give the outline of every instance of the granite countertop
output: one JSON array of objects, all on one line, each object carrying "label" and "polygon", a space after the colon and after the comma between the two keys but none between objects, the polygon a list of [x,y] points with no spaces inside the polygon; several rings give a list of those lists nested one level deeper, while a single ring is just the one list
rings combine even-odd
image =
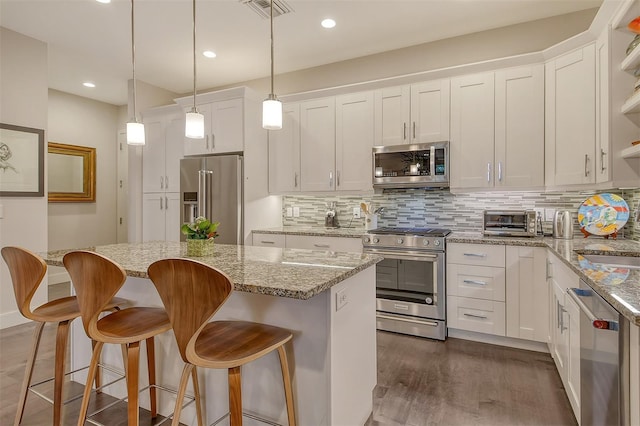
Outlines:
[{"label": "granite countertop", "polygon": [[447,238],[447,243],[465,243],[510,245],[548,248],[576,273],[583,280],[601,296],[634,324],[640,326],[640,269],[618,268],[596,263],[589,262],[583,255],[596,254],[627,256],[640,256],[640,242],[629,240],[618,240],[599,238],[575,238],[570,240],[556,239],[545,237],[522,238],[502,237],[488,237],[478,233],[452,233]]},{"label": "granite countertop", "polygon": [[[338,252],[329,254],[324,251],[216,244],[214,255],[206,257],[194,257],[194,259],[215,267],[229,275],[233,282],[235,290],[239,291],[307,300],[380,261],[382,257],[376,255]],[[120,264],[130,277],[148,278],[147,269],[150,264],[160,259],[173,258],[186,258],[186,243],[161,241],[140,243],[105,245],[83,249],[101,254]],[[63,266],[62,257],[71,250],[57,250],[40,254],[48,265]]]},{"label": "granite countertop", "polygon": [[331,228],[326,228],[318,226],[282,226],[280,227],[261,229],[254,229],[253,232],[258,233],[309,236],[337,237],[360,238],[367,232],[364,228],[349,227]]}]

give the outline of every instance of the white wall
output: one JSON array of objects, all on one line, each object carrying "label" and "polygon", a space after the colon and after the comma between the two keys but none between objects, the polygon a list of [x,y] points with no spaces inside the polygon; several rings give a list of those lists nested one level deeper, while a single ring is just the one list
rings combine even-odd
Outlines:
[{"label": "white wall", "polygon": [[[48,137],[47,126],[47,99],[48,95],[47,60],[47,44],[0,27],[0,49],[1,53],[0,70],[0,122],[45,130],[45,145]],[[47,251],[48,231],[47,233],[46,160],[45,155],[45,197],[1,197],[0,202],[0,246],[16,245],[24,247],[36,252]],[[0,261],[0,328],[6,328],[26,321],[17,310],[11,281],[8,269],[5,263]],[[46,301],[46,286],[42,286],[33,299],[36,306]]]}]

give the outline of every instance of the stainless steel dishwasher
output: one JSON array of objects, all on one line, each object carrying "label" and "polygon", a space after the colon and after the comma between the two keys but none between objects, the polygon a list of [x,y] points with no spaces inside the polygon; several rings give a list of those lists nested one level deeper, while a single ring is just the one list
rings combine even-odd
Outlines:
[{"label": "stainless steel dishwasher", "polygon": [[580,363],[581,381],[580,388],[581,426],[629,425],[629,321],[617,311],[582,280],[579,288],[571,288],[568,293],[580,307]]}]

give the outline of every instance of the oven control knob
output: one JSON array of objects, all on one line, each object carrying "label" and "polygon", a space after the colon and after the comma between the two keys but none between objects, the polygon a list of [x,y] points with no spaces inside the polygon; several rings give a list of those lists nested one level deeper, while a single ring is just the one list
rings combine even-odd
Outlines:
[{"label": "oven control knob", "polygon": [[378,243],[379,241],[379,239],[378,238],[374,238],[373,241],[373,243]]},{"label": "oven control knob", "polygon": [[397,244],[401,244],[400,245],[404,243],[402,242],[404,242],[402,238],[398,238],[397,240]]},{"label": "oven control knob", "polygon": [[423,242],[424,247],[425,246],[429,245],[429,240],[425,239]]},{"label": "oven control knob", "polygon": [[440,241],[436,240],[434,243],[435,246],[439,246],[440,245]]},{"label": "oven control knob", "polygon": [[364,237],[364,239],[363,239],[365,243],[369,243],[370,242],[370,238],[368,237]]},{"label": "oven control knob", "polygon": [[425,300],[426,304],[431,305],[433,304],[433,299],[430,297],[426,297]]}]

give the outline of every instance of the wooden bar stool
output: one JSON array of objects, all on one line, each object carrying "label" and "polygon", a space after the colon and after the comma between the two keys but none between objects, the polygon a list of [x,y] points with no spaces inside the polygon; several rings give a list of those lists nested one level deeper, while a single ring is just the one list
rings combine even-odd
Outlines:
[{"label": "wooden bar stool", "polygon": [[[16,413],[14,425],[19,425],[23,418],[27,395],[30,390],[42,397],[52,402],[54,411],[52,425],[57,426],[61,424],[63,403],[62,398],[62,392],[65,374],[66,353],[70,323],[81,314],[75,295],[50,301],[32,310],[31,302],[47,271],[47,266],[43,259],[27,249],[7,246],[1,249],[1,253],[8,267],[12,280],[17,307],[23,316],[37,323],[33,336],[31,349],[27,362]],[[31,379],[43,330],[46,323],[57,323],[54,369],[54,396],[52,401],[32,389]],[[118,298],[109,298],[103,307],[103,311],[111,311],[120,309],[128,301]],[[100,388],[100,378],[96,375],[96,387]],[[37,384],[42,384],[50,379]]]},{"label": "wooden bar stool", "polygon": [[194,381],[194,391],[198,393],[196,374],[196,367],[202,367],[228,370],[230,425],[235,426],[242,426],[241,366],[273,351],[278,350],[283,381],[289,426],[296,426],[295,414],[290,375],[285,348],[285,344],[292,339],[292,333],[288,330],[264,324],[240,321],[220,321],[208,322],[215,313],[231,294],[233,287],[229,277],[222,272],[203,263],[187,259],[167,259],[158,261],[149,266],[148,275],[158,290],[171,322],[181,356],[186,364],[183,369],[172,426],[178,425],[186,386],[191,375]]},{"label": "wooden bar stool", "polygon": [[97,369],[97,364],[104,344],[109,343],[126,345],[126,357],[125,369],[127,381],[128,415],[128,426],[139,425],[139,392],[138,385],[140,341],[146,341],[151,413],[152,418],[157,417],[157,404],[155,374],[154,336],[169,330],[172,326],[164,309],[148,307],[133,307],[121,310],[100,318],[101,313],[108,302],[120,289],[126,280],[126,273],[119,265],[109,259],[94,252],[82,251],[76,251],[65,254],[63,262],[71,277],[77,296],[84,328],[88,336],[97,342],[93,351],[78,421],[79,426],[83,425],[86,419],[92,381]]}]

